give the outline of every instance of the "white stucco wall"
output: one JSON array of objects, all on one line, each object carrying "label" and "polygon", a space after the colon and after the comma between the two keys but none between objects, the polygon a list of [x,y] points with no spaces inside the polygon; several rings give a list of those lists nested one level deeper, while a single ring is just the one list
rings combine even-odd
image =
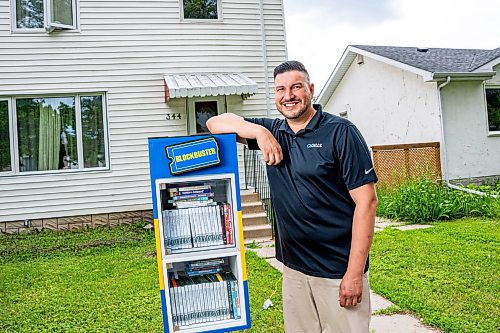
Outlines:
[{"label": "white stucco wall", "polygon": [[488,136],[487,115],[484,93],[484,86],[482,82],[472,81],[452,82],[442,89],[442,95],[443,114],[445,129],[445,139],[447,150],[448,170],[450,179],[500,175],[500,136]]},{"label": "white stucco wall", "polygon": [[364,64],[359,65],[354,61],[330,99],[324,106],[326,111],[335,114],[347,110],[349,119],[360,129],[369,146],[377,145],[432,142],[441,141],[437,88],[436,83],[427,83],[423,81],[421,76],[383,63],[364,56]]}]

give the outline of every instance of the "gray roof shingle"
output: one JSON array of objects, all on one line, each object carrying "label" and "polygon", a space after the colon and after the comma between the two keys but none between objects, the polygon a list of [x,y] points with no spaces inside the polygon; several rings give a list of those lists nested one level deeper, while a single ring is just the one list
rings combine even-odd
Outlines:
[{"label": "gray roof shingle", "polygon": [[495,59],[500,57],[500,48],[492,50],[470,49],[428,48],[426,52],[419,51],[417,47],[372,46],[366,45],[354,45],[352,46],[384,57],[433,73],[440,72],[470,72]]}]

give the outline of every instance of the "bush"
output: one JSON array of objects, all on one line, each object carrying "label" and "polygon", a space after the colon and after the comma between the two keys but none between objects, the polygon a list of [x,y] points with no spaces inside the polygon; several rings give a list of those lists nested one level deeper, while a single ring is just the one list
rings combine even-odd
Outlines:
[{"label": "bush", "polygon": [[500,182],[499,180],[496,184],[492,184],[484,183],[480,185],[474,184],[470,184],[464,187],[466,187],[466,188],[478,191],[489,194],[498,195],[500,195]]},{"label": "bush", "polygon": [[486,196],[482,196],[448,188],[427,179],[418,179],[406,182],[398,186],[390,188],[386,187],[379,187],[377,190],[379,198],[379,205],[377,211],[377,215],[397,220],[408,221],[415,223],[423,223],[433,221],[455,219],[465,217],[479,216],[492,218],[500,215],[500,199]]}]

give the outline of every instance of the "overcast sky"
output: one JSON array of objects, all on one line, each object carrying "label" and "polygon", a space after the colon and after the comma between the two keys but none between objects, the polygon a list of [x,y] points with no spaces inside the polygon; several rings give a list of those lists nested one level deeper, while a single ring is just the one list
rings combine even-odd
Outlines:
[{"label": "overcast sky", "polygon": [[287,39],[288,58],[302,61],[308,69],[312,80],[316,85],[316,95],[318,94],[347,46],[356,44],[373,45],[492,49],[500,47],[500,0],[476,0],[472,1],[460,0],[283,0],[285,12],[285,20]]}]

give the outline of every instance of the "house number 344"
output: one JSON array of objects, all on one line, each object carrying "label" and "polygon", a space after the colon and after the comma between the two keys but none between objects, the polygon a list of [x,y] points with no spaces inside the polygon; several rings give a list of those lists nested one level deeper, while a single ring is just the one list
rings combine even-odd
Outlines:
[{"label": "house number 344", "polygon": [[167,114],[166,116],[166,120],[172,120],[181,119],[181,114],[179,113],[170,113],[172,114]]}]

